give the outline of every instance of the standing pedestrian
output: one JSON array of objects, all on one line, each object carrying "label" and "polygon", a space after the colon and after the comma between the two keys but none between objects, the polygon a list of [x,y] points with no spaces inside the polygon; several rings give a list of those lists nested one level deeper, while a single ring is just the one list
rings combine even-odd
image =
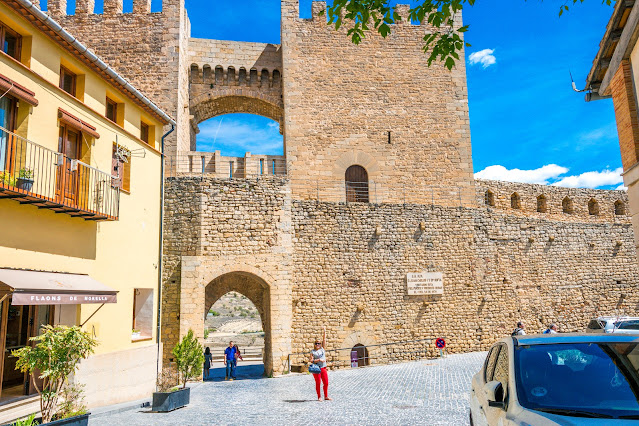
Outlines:
[{"label": "standing pedestrian", "polygon": [[510,334],[513,336],[522,335],[526,335],[526,333],[524,329],[525,327],[523,323],[524,322],[519,321],[518,323],[517,321],[517,325],[513,332]]},{"label": "standing pedestrian", "polygon": [[212,359],[212,355],[209,347],[205,347],[204,358],[204,380],[208,379],[210,371]]},{"label": "standing pedestrian", "polygon": [[557,326],[553,323],[551,323],[548,327],[543,333],[544,334],[556,334],[558,333],[557,328]]},{"label": "standing pedestrian", "polygon": [[314,343],[314,347],[309,356],[309,362],[319,367],[319,372],[313,372],[313,376],[316,384],[316,390],[318,401],[321,401],[320,386],[323,382],[324,400],[329,401],[332,399],[327,396],[328,384],[328,379],[325,349],[324,349],[326,342],[326,329],[324,326],[323,331],[323,336],[322,340],[316,339]]},{"label": "standing pedestrian", "polygon": [[231,381],[235,380],[236,357],[235,356],[237,351],[233,341],[229,341],[229,346],[225,350],[225,355],[224,362],[226,370],[225,380],[231,380]]}]

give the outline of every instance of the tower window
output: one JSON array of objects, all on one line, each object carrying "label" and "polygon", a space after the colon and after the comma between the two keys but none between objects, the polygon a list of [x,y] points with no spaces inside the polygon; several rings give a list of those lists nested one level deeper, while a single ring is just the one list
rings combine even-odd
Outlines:
[{"label": "tower window", "polygon": [[519,194],[515,192],[511,196],[511,208],[514,209],[521,209],[521,200]]},{"label": "tower window", "polygon": [[548,212],[547,211],[547,201],[546,196],[542,194],[537,197],[537,212],[544,213]]},{"label": "tower window", "polygon": [[368,175],[366,169],[358,165],[353,165],[348,168],[345,173],[346,201],[349,202],[360,202],[369,203],[369,188]]}]

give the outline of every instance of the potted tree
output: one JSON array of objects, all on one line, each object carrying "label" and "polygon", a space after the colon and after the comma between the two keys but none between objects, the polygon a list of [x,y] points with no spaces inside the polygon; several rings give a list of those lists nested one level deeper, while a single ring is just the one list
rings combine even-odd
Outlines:
[{"label": "potted tree", "polygon": [[[186,388],[187,381],[200,377],[204,360],[203,351],[203,347],[193,335],[193,331],[190,328],[188,332],[184,337],[174,348],[172,352],[175,358],[177,373],[173,381],[168,373],[163,373],[162,379],[164,383],[160,384],[160,377],[158,380],[158,392],[153,393],[152,411],[157,412],[167,412],[188,405],[190,401],[190,388]],[[182,385],[181,389],[176,388],[179,381]]]},{"label": "potted tree", "polygon": [[18,171],[17,187],[26,191],[31,192],[33,187],[34,179],[34,174],[32,169],[27,168],[23,168]]},{"label": "potted tree", "polygon": [[[70,327],[45,325],[41,335],[31,338],[35,342],[35,346],[26,346],[20,349],[12,351],[12,355],[17,356],[16,368],[23,372],[30,373],[36,390],[40,396],[40,408],[42,415],[42,423],[47,423],[53,425],[87,425],[89,414],[84,406],[80,403],[82,391],[80,387],[69,384],[68,378],[77,368],[80,361],[92,354],[98,342],[77,326]],[[42,381],[40,387],[35,379],[37,374]]]}]

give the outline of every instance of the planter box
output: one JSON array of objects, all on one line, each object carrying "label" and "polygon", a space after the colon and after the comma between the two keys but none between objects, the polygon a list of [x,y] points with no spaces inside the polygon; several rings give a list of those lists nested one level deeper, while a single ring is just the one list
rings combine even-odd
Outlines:
[{"label": "planter box", "polygon": [[190,387],[173,392],[159,392],[153,393],[152,410],[154,412],[168,412],[188,405],[190,401]]},{"label": "planter box", "polygon": [[72,417],[54,421],[46,424],[46,425],[65,426],[87,426],[88,424],[90,413],[85,413],[87,414]]},{"label": "planter box", "polygon": [[30,179],[22,178],[18,178],[16,184],[17,188],[30,192],[32,191],[34,180],[29,178]]}]

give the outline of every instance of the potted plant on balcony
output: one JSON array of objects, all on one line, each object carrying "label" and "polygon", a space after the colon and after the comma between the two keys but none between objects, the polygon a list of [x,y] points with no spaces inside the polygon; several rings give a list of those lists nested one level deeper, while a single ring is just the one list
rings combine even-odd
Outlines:
[{"label": "potted plant on balcony", "polygon": [[132,339],[139,339],[141,336],[141,331],[138,329],[132,329]]},{"label": "potted plant on balcony", "polygon": [[[87,425],[89,414],[81,403],[82,391],[80,387],[69,384],[68,377],[77,369],[79,362],[89,356],[97,345],[97,341],[77,326],[70,327],[45,325],[41,335],[31,338],[35,342],[35,346],[26,346],[20,349],[12,351],[12,355],[17,357],[16,368],[23,372],[30,373],[36,390],[40,396],[40,408],[42,415],[42,423],[48,423],[52,425]],[[43,383],[39,386],[35,379],[36,373]]]},{"label": "potted plant on balcony", "polygon": [[33,178],[34,174],[32,169],[27,168],[23,168],[19,170],[17,182],[17,188],[30,192],[32,191],[34,180]]},{"label": "potted plant on balcony", "polygon": [[[152,412],[167,412],[188,405],[190,401],[190,388],[186,388],[187,381],[200,377],[204,360],[203,351],[203,347],[193,335],[193,331],[190,328],[187,334],[174,348],[172,352],[175,357],[177,370],[177,374],[173,380],[170,372],[163,372],[162,378],[158,378],[158,391],[153,394]],[[178,382],[182,382],[182,387],[180,390],[175,386]],[[159,382],[163,379],[163,383]]]},{"label": "potted plant on balcony", "polygon": [[6,187],[15,187],[16,181],[15,183],[15,178],[7,171],[3,171],[5,172],[0,172],[0,184],[1,184]]}]

